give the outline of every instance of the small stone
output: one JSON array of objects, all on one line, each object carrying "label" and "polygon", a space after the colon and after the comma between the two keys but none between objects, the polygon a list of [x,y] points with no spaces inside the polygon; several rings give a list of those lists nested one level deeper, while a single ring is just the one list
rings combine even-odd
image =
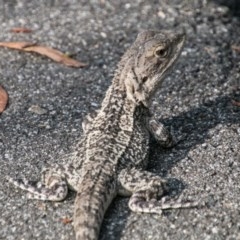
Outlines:
[{"label": "small stone", "polygon": [[100,34],[103,38],[107,38],[107,34],[105,32],[101,32]]},{"label": "small stone", "polygon": [[33,105],[27,110],[30,112],[37,113],[35,114],[42,115],[47,113],[47,110],[43,108],[42,108],[38,105]]},{"label": "small stone", "polygon": [[158,17],[162,18],[160,19],[165,19],[166,18],[166,14],[162,11],[160,11],[162,10],[158,11]]},{"label": "small stone", "polygon": [[130,3],[126,3],[125,5],[125,9],[127,9],[131,8],[131,4]]}]

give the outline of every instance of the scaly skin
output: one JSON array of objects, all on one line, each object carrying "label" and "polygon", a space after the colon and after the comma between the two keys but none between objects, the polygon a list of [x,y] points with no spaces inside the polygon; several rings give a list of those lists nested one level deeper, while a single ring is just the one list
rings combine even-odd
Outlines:
[{"label": "scaly skin", "polygon": [[81,141],[76,145],[76,150],[61,166],[57,166],[54,170],[45,170],[42,181],[36,188],[27,181],[9,179],[14,184],[30,193],[29,197],[44,200],[60,201],[65,198],[69,187],[77,191],[74,210],[74,226],[77,240],[97,240],[104,215],[110,203],[117,194],[131,197],[129,203],[130,209],[137,212],[161,213],[162,209],[173,208],[191,207],[195,204],[187,203],[183,204],[179,203],[173,204],[163,203],[157,200],[161,197],[167,189],[165,180],[154,174],[145,171],[148,163],[149,143],[150,133],[162,146],[169,147],[173,144],[172,136],[163,126],[151,116],[149,109],[151,99],[159,88],[166,74],[174,64],[180,54],[184,44],[185,37],[183,33],[148,31],[144,31],[138,35],[137,39],[124,55],[119,63],[112,83],[107,92],[100,109],[92,117],[88,116],[83,124],[84,130],[84,135]]}]

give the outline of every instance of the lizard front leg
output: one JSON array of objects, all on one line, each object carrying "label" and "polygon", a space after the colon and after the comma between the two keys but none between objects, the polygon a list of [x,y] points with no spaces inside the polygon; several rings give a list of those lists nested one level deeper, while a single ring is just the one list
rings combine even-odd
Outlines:
[{"label": "lizard front leg", "polygon": [[171,203],[166,203],[159,200],[168,190],[166,181],[160,177],[152,173],[145,171],[141,171],[137,169],[133,168],[134,169],[125,169],[121,171],[118,178],[119,182],[119,194],[127,195],[127,193],[132,194],[129,201],[129,207],[132,211],[136,212],[147,213],[156,213],[161,214],[163,209],[184,208],[194,207],[198,206],[198,203],[194,202],[181,203],[177,202]]},{"label": "lizard front leg", "polygon": [[177,142],[175,138],[171,133],[172,132],[168,131],[164,125],[153,117],[151,117],[147,122],[147,127],[149,131],[154,138],[159,144],[161,146],[165,148],[173,147]]},{"label": "lizard front leg", "polygon": [[96,110],[86,115],[83,119],[82,123],[82,127],[84,134],[86,134],[88,130],[89,130],[93,121],[99,112],[99,110]]}]

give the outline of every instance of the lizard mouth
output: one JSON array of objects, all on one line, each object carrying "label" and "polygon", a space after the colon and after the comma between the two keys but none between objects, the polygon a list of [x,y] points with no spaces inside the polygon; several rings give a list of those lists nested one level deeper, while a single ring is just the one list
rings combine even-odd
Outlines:
[{"label": "lizard mouth", "polygon": [[176,62],[178,58],[181,53],[181,51],[184,45],[186,36],[185,33],[181,32],[181,33],[175,35],[172,39],[173,46],[175,46],[175,49],[173,49],[174,54],[171,59],[168,63],[163,74],[165,76],[167,72],[172,68],[170,67],[174,65],[174,62]]}]

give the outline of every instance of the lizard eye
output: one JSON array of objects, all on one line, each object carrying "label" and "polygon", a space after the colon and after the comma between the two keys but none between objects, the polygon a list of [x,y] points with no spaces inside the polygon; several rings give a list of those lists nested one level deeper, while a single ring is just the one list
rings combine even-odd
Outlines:
[{"label": "lizard eye", "polygon": [[166,57],[168,53],[168,48],[164,47],[161,46],[161,47],[156,48],[155,52],[155,56],[162,58]]}]

